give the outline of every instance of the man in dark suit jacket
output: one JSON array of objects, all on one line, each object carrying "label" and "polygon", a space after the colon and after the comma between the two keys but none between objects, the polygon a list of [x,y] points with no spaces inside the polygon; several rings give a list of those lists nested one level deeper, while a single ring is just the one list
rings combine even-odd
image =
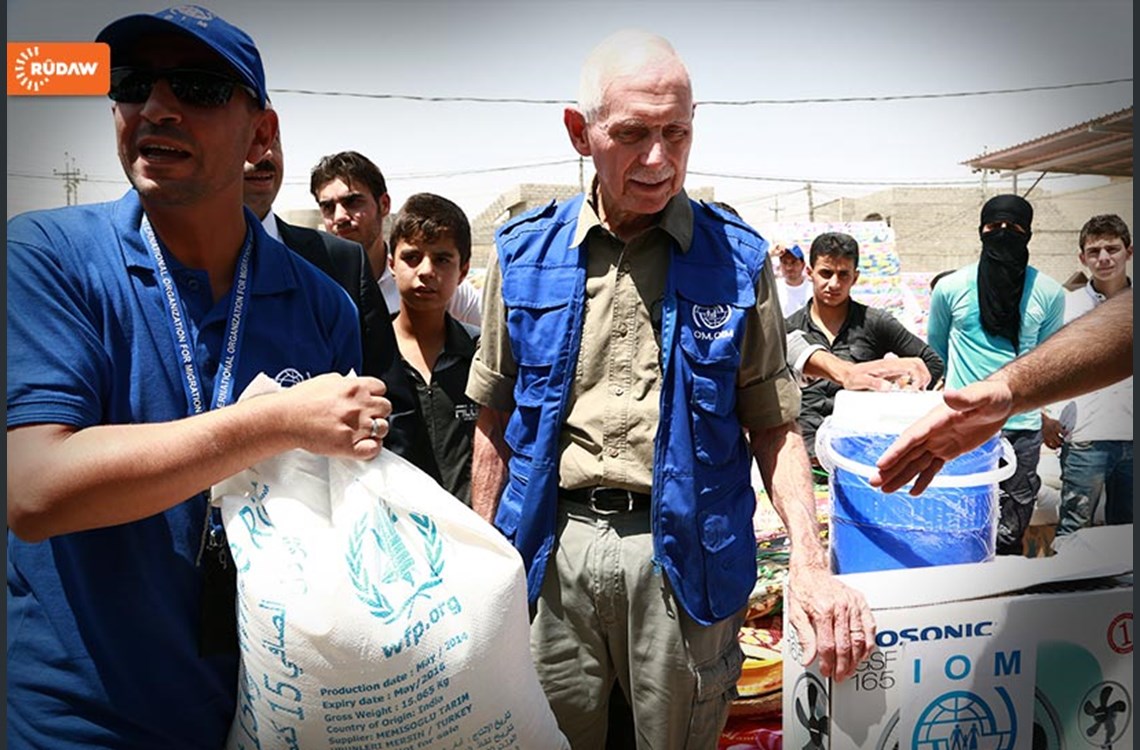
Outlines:
[{"label": "man in dark suit jacket", "polygon": [[[288,224],[272,213],[271,208],[282,183],[285,168],[279,132],[271,148],[257,164],[245,163],[244,202],[262,222],[268,233],[331,277],[349,294],[359,311],[363,353],[363,374],[379,378],[388,386],[386,396],[392,404],[391,420],[415,412],[418,403],[415,388],[401,362],[391,319],[364,251],[359,244],[314,229]],[[384,446],[415,464],[435,459],[426,431],[393,430],[385,437]]]},{"label": "man in dark suit jacket", "polygon": [[363,374],[379,378],[390,367],[397,350],[392,324],[375,283],[365,255],[360,245],[307,227],[292,225],[273,215],[281,242],[331,277],[350,294],[359,309],[363,351]]}]

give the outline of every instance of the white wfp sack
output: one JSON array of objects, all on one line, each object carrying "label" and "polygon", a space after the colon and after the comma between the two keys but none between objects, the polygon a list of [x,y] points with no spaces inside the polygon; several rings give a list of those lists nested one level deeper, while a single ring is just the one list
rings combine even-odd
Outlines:
[{"label": "white wfp sack", "polygon": [[268,460],[214,487],[238,573],[238,623],[241,654],[238,709],[227,743],[229,749],[375,750],[381,748],[511,748],[544,750],[568,747],[539,684],[529,651],[526,587],[521,558],[499,533],[417,468],[386,450],[371,462],[332,459],[296,450]]}]

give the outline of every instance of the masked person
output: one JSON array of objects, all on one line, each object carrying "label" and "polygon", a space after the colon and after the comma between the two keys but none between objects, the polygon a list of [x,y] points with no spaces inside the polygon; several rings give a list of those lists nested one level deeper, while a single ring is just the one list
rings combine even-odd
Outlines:
[{"label": "masked person", "polygon": [[[987,200],[981,211],[979,230],[982,246],[980,260],[943,277],[932,291],[928,331],[928,343],[945,360],[947,368],[946,388],[954,390],[985,379],[1009,362],[1035,348],[1064,324],[1065,294],[1060,284],[1028,264],[1033,210],[1028,201],[1014,194],[1001,194]],[[1017,466],[1015,473],[1000,484],[1000,515],[996,548],[998,554],[1023,554],[1023,537],[1033,511],[1041,480],[1037,473],[1042,438],[1040,410],[1012,414],[1002,427],[1002,435],[1010,441],[1016,454]]]}]

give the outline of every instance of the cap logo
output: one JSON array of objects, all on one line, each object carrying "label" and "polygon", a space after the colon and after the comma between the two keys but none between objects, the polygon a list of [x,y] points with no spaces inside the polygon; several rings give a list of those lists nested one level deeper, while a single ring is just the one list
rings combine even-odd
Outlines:
[{"label": "cap logo", "polygon": [[203,26],[216,17],[212,12],[199,6],[189,5],[175,7],[170,9],[166,20],[175,20],[174,15],[180,15],[198,22]]}]

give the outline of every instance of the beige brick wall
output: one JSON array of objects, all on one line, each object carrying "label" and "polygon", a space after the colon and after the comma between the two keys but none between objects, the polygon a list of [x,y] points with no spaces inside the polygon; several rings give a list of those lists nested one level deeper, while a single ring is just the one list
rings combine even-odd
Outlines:
[{"label": "beige brick wall", "polygon": [[[893,188],[858,198],[845,198],[819,206],[815,210],[815,221],[854,221],[875,211],[888,219],[895,232],[903,272],[935,272],[957,268],[977,260],[980,247],[977,231],[981,205],[999,191],[988,191],[984,196],[980,189],[922,188]],[[1115,213],[1121,216],[1134,233],[1132,180],[1122,180],[1101,187],[1062,193],[1050,193],[1036,188],[1027,196],[1034,209],[1033,236],[1030,243],[1030,263],[1062,283],[1081,268],[1077,256],[1079,229],[1089,217],[1102,213]]]}]

